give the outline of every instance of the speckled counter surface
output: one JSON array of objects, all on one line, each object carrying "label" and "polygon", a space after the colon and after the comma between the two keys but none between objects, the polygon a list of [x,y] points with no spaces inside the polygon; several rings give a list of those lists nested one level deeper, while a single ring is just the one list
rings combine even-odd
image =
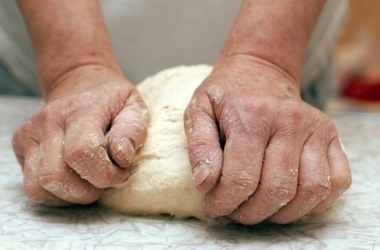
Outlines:
[{"label": "speckled counter surface", "polygon": [[131,217],[108,210],[96,205],[63,209],[52,208],[31,204],[24,198],[22,183],[22,174],[11,149],[11,136],[15,129],[32,115],[41,105],[41,100],[0,97],[0,210],[0,249],[201,249],[353,249],[380,249],[380,114],[336,113],[332,115],[347,151],[353,174],[353,184],[350,190],[330,209],[322,215],[307,217],[290,225],[261,224],[253,227],[234,225],[219,227],[213,226],[194,220],[175,220],[168,217]]}]

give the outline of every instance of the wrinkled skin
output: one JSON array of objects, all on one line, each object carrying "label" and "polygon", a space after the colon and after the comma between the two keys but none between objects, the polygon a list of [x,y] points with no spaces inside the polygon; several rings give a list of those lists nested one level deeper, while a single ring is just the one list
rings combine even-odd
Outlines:
[{"label": "wrinkled skin", "polygon": [[13,147],[24,174],[24,185],[26,194],[31,200],[55,206],[61,206],[73,204],[88,204],[97,200],[102,193],[103,189],[122,182],[128,178],[129,174],[128,167],[136,152],[145,139],[148,120],[147,109],[135,87],[125,80],[121,75],[101,66],[89,66],[76,69],[61,77],[48,94],[46,105],[40,110],[28,121],[15,132],[13,139]]},{"label": "wrinkled skin", "polygon": [[252,225],[267,219],[277,223],[288,223],[298,219],[306,214],[323,212],[351,185],[351,177],[348,162],[342,148],[333,122],[324,114],[301,100],[297,82],[277,67],[260,59],[253,59],[240,54],[220,62],[209,76],[196,91],[185,113],[185,130],[188,138],[189,156],[193,172],[194,183],[199,190],[207,193],[203,208],[206,215],[212,218],[226,216],[243,224]]}]

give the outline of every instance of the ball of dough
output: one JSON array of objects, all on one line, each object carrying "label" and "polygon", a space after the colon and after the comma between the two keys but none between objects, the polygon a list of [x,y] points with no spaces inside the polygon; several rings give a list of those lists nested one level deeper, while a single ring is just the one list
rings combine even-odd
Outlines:
[{"label": "ball of dough", "polygon": [[145,80],[137,86],[144,100],[148,106],[150,120],[147,137],[144,145],[138,152],[131,166],[131,175],[127,181],[117,186],[106,190],[100,200],[102,204],[128,214],[144,215],[169,214],[178,218],[195,217],[202,220],[211,221],[202,214],[202,203],[205,195],[197,191],[192,181],[192,174],[188,158],[187,145],[187,140],[184,132],[183,117],[184,112],[195,90],[199,85],[210,73],[212,68],[206,65],[184,67],[182,66],[165,70]]}]

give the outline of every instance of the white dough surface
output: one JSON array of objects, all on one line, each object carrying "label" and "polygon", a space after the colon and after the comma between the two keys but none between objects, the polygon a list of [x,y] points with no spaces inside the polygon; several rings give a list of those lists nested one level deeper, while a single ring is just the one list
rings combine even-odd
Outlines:
[{"label": "white dough surface", "polygon": [[104,205],[128,214],[143,215],[168,214],[177,218],[195,217],[202,220],[211,221],[202,214],[202,203],[205,195],[197,191],[193,183],[187,149],[187,141],[184,130],[183,114],[195,90],[211,71],[213,67],[206,65],[182,66],[162,71],[140,83],[137,87],[148,107],[150,120],[148,130],[147,138],[143,146],[138,152],[131,166],[131,175],[127,181],[117,186],[106,190],[100,201]]}]

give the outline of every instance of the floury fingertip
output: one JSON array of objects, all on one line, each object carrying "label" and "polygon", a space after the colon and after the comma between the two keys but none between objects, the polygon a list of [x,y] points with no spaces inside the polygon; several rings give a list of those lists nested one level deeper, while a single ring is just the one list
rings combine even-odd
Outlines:
[{"label": "floury fingertip", "polygon": [[197,186],[204,182],[205,179],[211,174],[211,170],[209,164],[206,162],[201,162],[201,163],[197,165],[194,169],[192,177],[193,180],[195,185]]}]

